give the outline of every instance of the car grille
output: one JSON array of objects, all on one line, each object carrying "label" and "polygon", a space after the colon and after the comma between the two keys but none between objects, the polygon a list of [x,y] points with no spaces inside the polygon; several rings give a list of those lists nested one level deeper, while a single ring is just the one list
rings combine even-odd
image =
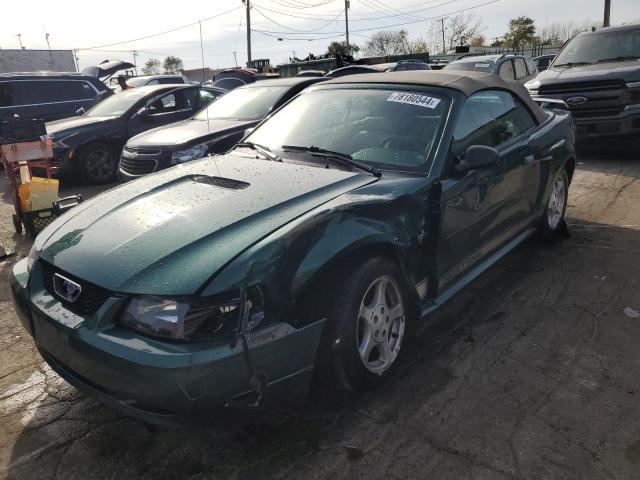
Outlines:
[{"label": "car grille", "polygon": [[[46,290],[69,310],[80,315],[92,315],[97,311],[112,294],[110,291],[86,281],[80,279],[58,269],[45,261],[42,261],[43,281]],[[79,284],[82,288],[80,295],[74,302],[70,302],[57,294],[54,289],[53,280],[54,273],[58,273]]]},{"label": "car grille", "polygon": [[122,149],[126,152],[138,154],[143,155],[157,155],[161,153],[161,149],[143,148],[137,148],[139,147],[134,148],[126,146]]},{"label": "car grille", "polygon": [[604,106],[606,107],[578,108],[570,108],[571,111],[574,117],[580,118],[581,117],[602,117],[615,116],[619,114],[623,111],[623,106]]},{"label": "car grille", "polygon": [[606,90],[614,90],[627,87],[623,81],[607,81],[578,82],[570,83],[563,83],[547,85],[540,85],[538,92],[539,95],[548,94],[558,94],[583,93]]},{"label": "car grille", "polygon": [[120,168],[125,172],[132,175],[143,175],[147,174],[152,173],[156,170],[157,164],[156,160],[137,158],[133,159],[122,156],[120,163]]},{"label": "car grille", "polygon": [[228,189],[238,190],[247,188],[250,184],[246,182],[221,177],[202,175],[193,175],[192,178],[193,182],[201,183]]}]

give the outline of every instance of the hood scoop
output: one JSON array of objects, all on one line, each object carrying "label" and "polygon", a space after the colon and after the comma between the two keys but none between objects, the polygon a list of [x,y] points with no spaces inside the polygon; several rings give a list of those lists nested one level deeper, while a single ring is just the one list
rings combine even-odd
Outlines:
[{"label": "hood scoop", "polygon": [[250,183],[232,179],[222,177],[203,175],[194,175],[190,178],[195,182],[232,190],[241,190],[246,188],[250,186]]}]

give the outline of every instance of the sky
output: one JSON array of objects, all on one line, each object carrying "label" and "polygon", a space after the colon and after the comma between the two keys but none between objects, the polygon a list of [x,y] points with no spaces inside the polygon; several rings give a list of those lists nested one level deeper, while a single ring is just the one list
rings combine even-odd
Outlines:
[{"label": "sky", "polygon": [[[216,68],[245,64],[247,58],[246,33],[246,10],[241,0],[154,2],[112,0],[108,2],[51,1],[32,0],[23,2],[7,1],[2,5],[3,27],[0,31],[0,49],[19,48],[18,32],[24,46],[29,49],[47,49],[45,32],[49,34],[51,49],[76,49],[80,69],[107,59],[133,60],[133,50],[137,51],[136,62],[140,70],[146,60],[173,55],[182,58],[186,68],[199,68],[202,64],[200,34],[202,28],[202,44],[205,66]],[[352,42],[363,46],[369,36],[380,30],[408,29],[411,38],[426,37],[434,20],[464,10],[474,13],[484,26],[483,35],[489,39],[503,35],[509,19],[523,15],[533,18],[539,28],[549,23],[588,19],[601,23],[604,0],[350,0],[349,23]],[[331,40],[345,40],[344,0],[251,0],[252,58],[269,58],[274,65],[285,62],[294,55],[303,58],[310,53],[323,54]],[[612,25],[640,19],[640,0],[612,0]],[[167,34],[155,35],[170,30]]]}]

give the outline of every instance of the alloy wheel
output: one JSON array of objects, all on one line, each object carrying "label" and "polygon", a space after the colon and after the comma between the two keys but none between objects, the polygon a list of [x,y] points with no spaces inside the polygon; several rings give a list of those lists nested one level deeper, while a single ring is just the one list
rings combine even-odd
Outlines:
[{"label": "alloy wheel", "polygon": [[356,344],[363,365],[371,373],[380,374],[392,366],[399,354],[405,331],[405,309],[400,288],[396,280],[388,276],[380,276],[373,281],[367,289],[361,304],[358,315]]},{"label": "alloy wheel", "polygon": [[94,180],[109,180],[113,174],[115,167],[115,160],[112,154],[108,150],[102,149],[95,149],[88,154],[85,160],[85,166],[87,174]]},{"label": "alloy wheel", "polygon": [[549,227],[553,230],[557,229],[562,219],[564,211],[566,199],[566,187],[562,176],[558,176],[555,180],[550,196],[547,208],[547,219]]}]

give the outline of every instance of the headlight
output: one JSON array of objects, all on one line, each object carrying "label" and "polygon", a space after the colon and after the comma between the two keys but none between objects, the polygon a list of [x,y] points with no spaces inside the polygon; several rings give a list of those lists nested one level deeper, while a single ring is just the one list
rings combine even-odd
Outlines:
[{"label": "headlight", "polygon": [[525,83],[524,86],[530,91],[535,91],[539,89],[540,85],[540,81],[534,79]]},{"label": "headlight", "polygon": [[[241,326],[240,318],[241,310],[241,298],[239,293],[215,298],[183,299],[148,296],[132,298],[120,321],[121,325],[134,329],[148,335],[161,338],[188,341],[208,341],[229,338],[233,337]],[[252,293],[252,301],[247,297],[245,309],[249,316],[248,327],[254,328],[261,323],[264,317],[261,298]]]},{"label": "headlight", "polygon": [[33,266],[39,255],[39,253],[37,249],[36,250],[35,241],[29,252],[27,259],[27,271],[30,273]]},{"label": "headlight", "polygon": [[207,153],[208,149],[208,144],[201,144],[184,150],[178,151],[173,153],[171,157],[171,165],[175,165],[191,161],[197,159],[202,158]]}]

